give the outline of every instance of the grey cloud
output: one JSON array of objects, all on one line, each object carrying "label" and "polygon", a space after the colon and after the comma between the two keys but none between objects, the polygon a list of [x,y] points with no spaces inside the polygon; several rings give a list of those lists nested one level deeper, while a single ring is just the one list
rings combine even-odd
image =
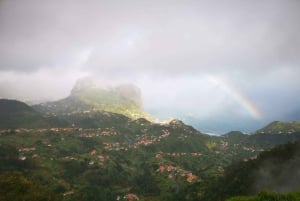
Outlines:
[{"label": "grey cloud", "polygon": [[155,1],[151,3],[144,1],[131,1],[126,3],[95,1],[82,2],[78,1],[54,1],[43,3],[36,1],[2,1],[1,6],[1,45],[1,68],[21,70],[40,68],[42,66],[51,66],[64,63],[64,58],[72,58],[73,50],[90,47],[95,49],[94,56],[85,68],[93,71],[124,72],[131,72],[147,70],[182,73],[182,66],[189,70],[200,72],[208,68],[219,70],[230,68],[242,68],[247,71],[264,68],[273,68],[282,63],[295,65],[299,63],[298,53],[300,49],[298,32],[300,24],[296,22],[299,18],[299,1],[288,1],[284,3],[280,1],[259,1],[251,2],[229,1],[225,3],[214,1],[188,1],[184,3],[165,1],[166,2]]}]

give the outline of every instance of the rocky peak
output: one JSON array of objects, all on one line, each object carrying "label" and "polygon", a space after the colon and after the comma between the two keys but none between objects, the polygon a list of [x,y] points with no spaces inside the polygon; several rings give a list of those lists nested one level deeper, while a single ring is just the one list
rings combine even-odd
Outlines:
[{"label": "rocky peak", "polygon": [[104,93],[102,92],[108,93],[112,96],[120,97],[120,98],[132,101],[137,105],[140,106],[142,105],[141,90],[136,86],[132,84],[125,84],[115,85],[109,84],[102,82],[96,82],[92,80],[87,79],[83,79],[78,81],[77,81],[71,92],[71,96],[79,96],[84,94],[85,97],[88,94],[92,96],[93,95],[98,95]]}]

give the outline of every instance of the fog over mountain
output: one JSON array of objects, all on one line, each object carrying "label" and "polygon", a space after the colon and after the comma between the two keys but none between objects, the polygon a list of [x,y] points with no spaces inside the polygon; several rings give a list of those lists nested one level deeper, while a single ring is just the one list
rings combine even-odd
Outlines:
[{"label": "fog over mountain", "polygon": [[296,0],[239,1],[235,0],[221,1],[167,1],[115,1],[98,1],[94,0],[82,1],[70,1],[66,0],[41,2],[36,0],[2,0],[0,6],[0,97],[24,100],[55,100],[67,97],[77,80],[86,77],[106,83],[132,83],[141,89],[144,110],[160,119],[175,117],[182,119],[205,131],[225,132],[235,128],[246,131],[252,131],[273,120],[300,120],[300,78],[300,23],[300,2]]}]

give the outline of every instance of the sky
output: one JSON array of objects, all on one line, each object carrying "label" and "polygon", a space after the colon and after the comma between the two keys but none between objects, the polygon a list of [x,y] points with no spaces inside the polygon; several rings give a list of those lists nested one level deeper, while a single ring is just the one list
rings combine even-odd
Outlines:
[{"label": "sky", "polygon": [[155,0],[150,1],[142,0],[115,1],[93,0],[78,1],[56,0],[51,1],[29,0],[0,0],[0,98],[41,101],[62,99],[67,96],[77,80],[88,77],[110,83],[133,83],[141,89],[144,109],[159,119],[174,117],[181,119],[207,132],[225,132],[235,128],[250,131],[274,120],[300,120],[300,33],[300,0],[255,0],[251,1],[229,0],[220,1],[212,0],[193,0],[179,1]]}]

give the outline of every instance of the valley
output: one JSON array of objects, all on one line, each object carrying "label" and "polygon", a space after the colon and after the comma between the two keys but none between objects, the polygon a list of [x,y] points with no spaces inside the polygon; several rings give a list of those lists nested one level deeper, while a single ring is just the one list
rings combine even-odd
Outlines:
[{"label": "valley", "polygon": [[[174,200],[176,196],[186,194],[185,190],[197,184],[197,192],[201,194],[205,192],[211,181],[222,176],[227,166],[238,160],[246,161],[255,159],[260,153],[277,145],[297,140],[300,136],[299,132],[275,134],[265,134],[261,133],[246,135],[239,132],[232,132],[222,136],[211,136],[200,132],[178,120],[173,120],[165,124],[153,123],[145,119],[133,120],[122,115],[106,112],[95,112],[59,116],[60,120],[69,125],[68,127],[23,128],[5,129],[0,130],[0,146],[4,161],[1,172],[14,171],[22,172],[24,176],[37,180],[40,185],[46,186],[56,194],[61,195],[63,200],[89,200],[92,196],[100,200],[120,200],[130,194],[137,196],[141,200]],[[14,154],[7,154],[7,146],[14,151]],[[201,200],[201,195],[196,198]]]},{"label": "valley", "polygon": [[[223,200],[236,195],[232,189],[227,187],[216,196],[212,193],[217,186],[227,185],[229,179],[226,175],[235,173],[230,170],[244,166],[234,164],[247,164],[258,160],[262,154],[276,146],[300,141],[300,122],[273,122],[265,127],[251,134],[246,135],[238,131],[234,131],[218,136],[212,136],[199,131],[177,119],[162,123],[152,121],[152,117],[143,112],[137,95],[134,99],[126,93],[135,94],[135,88],[128,86],[119,91],[114,88],[100,88],[85,85],[75,87],[71,96],[58,101],[39,104],[31,107],[20,101],[0,99],[0,113],[0,175],[4,181],[14,182],[21,188],[29,189],[26,193],[28,200],[37,200],[36,195],[29,190],[37,185],[42,188],[41,200],[47,199],[68,201],[113,200],[171,201],[176,200]],[[13,200],[15,196],[21,196],[21,191],[12,197],[7,194],[4,200]],[[133,109],[126,104],[130,102],[135,105]],[[8,184],[3,181],[2,188]],[[238,191],[243,194],[247,191]],[[140,112],[136,113],[136,107]],[[139,117],[131,114],[139,114]],[[256,193],[263,189],[257,189]],[[115,110],[117,104],[119,109]],[[105,91],[106,96],[102,96]]]},{"label": "valley", "polygon": [[33,0],[0,0],[0,201],[300,201],[300,22],[300,0],[232,1],[191,0],[187,1],[135,0],[131,1],[113,0],[72,1],[58,0],[45,1]]}]

